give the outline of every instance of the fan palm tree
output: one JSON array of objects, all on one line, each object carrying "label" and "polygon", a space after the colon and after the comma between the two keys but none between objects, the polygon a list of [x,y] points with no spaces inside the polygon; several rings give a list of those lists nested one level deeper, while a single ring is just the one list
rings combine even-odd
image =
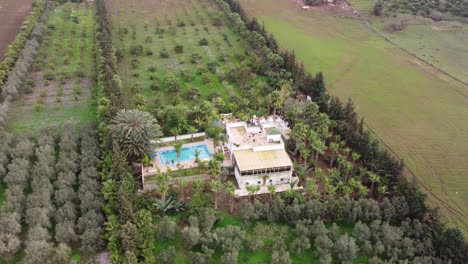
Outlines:
[{"label": "fan palm tree", "polygon": [[335,195],[337,190],[336,187],[331,184],[326,184],[325,189],[328,196],[328,198],[336,196]]},{"label": "fan palm tree", "polygon": [[186,188],[188,184],[188,181],[183,178],[185,177],[179,177],[177,181],[178,181],[178,186],[180,193],[180,195],[182,202],[185,202],[185,194]]},{"label": "fan palm tree", "polygon": [[358,188],[359,193],[360,197],[366,197],[369,193],[369,189],[365,186],[361,184],[360,184]]},{"label": "fan palm tree", "polygon": [[375,183],[381,182],[380,181],[380,177],[376,174],[372,172],[368,172],[368,177],[371,182],[370,196],[372,197],[374,192],[374,187]]},{"label": "fan palm tree", "polygon": [[382,196],[386,195],[388,193],[387,190],[387,186],[385,185],[380,185],[377,189],[377,190],[379,194],[379,200],[383,199],[382,198]]},{"label": "fan palm tree", "polygon": [[232,213],[233,211],[234,204],[235,192],[236,188],[234,184],[233,183],[229,181],[226,185],[225,188],[229,197],[229,201],[230,205],[229,212]]},{"label": "fan palm tree", "polygon": [[161,135],[160,128],[155,118],[148,113],[133,109],[131,110],[121,109],[111,121],[110,129],[111,137],[115,140],[122,150],[127,158],[131,160],[137,160],[145,155],[151,149],[151,140],[154,140]]},{"label": "fan palm tree", "polygon": [[312,198],[316,198],[319,194],[317,185],[314,179],[312,178],[307,178],[306,181],[306,188],[307,192],[310,196]]},{"label": "fan palm tree", "polygon": [[307,165],[297,164],[295,161],[294,166],[294,168],[296,172],[297,176],[301,182],[302,181],[303,181],[305,177],[311,173],[312,169],[312,168]]},{"label": "fan palm tree", "polygon": [[178,142],[174,144],[174,146],[176,153],[177,161],[178,163],[181,155],[182,149],[183,144],[182,143],[182,142]]},{"label": "fan palm tree", "polygon": [[213,179],[218,179],[221,174],[221,164],[218,160],[214,159],[213,159],[208,162],[209,170],[209,172]]},{"label": "fan palm tree", "polygon": [[269,94],[269,103],[273,109],[273,114],[276,118],[276,110],[283,105],[284,101],[284,99],[280,92],[281,91],[276,90]]},{"label": "fan palm tree", "polygon": [[299,154],[303,161],[307,162],[309,157],[310,157],[311,153],[310,154],[310,149],[307,147],[305,143],[301,142],[297,144],[297,149],[299,152]]},{"label": "fan palm tree", "polygon": [[357,188],[359,188],[361,184],[353,178],[351,178],[350,180],[349,178],[348,184],[352,189],[351,197],[352,196],[354,196],[354,194]]},{"label": "fan palm tree", "polygon": [[169,185],[171,178],[169,174],[167,173],[161,173],[157,175],[156,176],[156,190],[160,193],[161,197],[161,199],[165,204],[166,198],[166,196],[169,190]]},{"label": "fan palm tree", "polygon": [[220,190],[221,190],[223,186],[219,180],[212,180],[211,183],[211,189],[213,193],[214,199],[214,208],[217,209],[218,205],[218,194]]},{"label": "fan palm tree", "polygon": [[176,143],[178,141],[177,137],[180,132],[180,129],[178,127],[174,127],[170,129],[170,132],[174,137]]},{"label": "fan palm tree", "polygon": [[353,164],[351,162],[345,161],[343,168],[345,171],[345,180],[347,183],[349,175],[353,167]]},{"label": "fan palm tree", "polygon": [[344,156],[340,154],[338,154],[337,159],[338,166],[338,170],[341,171],[342,166],[343,166],[346,161],[346,160],[345,156]]},{"label": "fan palm tree", "polygon": [[193,126],[188,126],[187,131],[190,135],[191,133],[191,142],[195,141],[194,140],[194,136],[193,134],[197,132],[197,129]]},{"label": "fan palm tree", "polygon": [[245,187],[248,192],[251,200],[253,202],[254,197],[259,190],[260,190],[260,186],[256,185],[249,185]]},{"label": "fan palm tree", "polygon": [[330,149],[332,153],[332,157],[330,159],[330,167],[332,167],[337,154],[339,153],[339,144],[335,142],[331,142],[329,148]]},{"label": "fan palm tree", "polygon": [[276,185],[272,184],[271,184],[269,185],[268,186],[268,190],[270,194],[270,205],[272,202],[274,194],[275,196],[276,190]]}]

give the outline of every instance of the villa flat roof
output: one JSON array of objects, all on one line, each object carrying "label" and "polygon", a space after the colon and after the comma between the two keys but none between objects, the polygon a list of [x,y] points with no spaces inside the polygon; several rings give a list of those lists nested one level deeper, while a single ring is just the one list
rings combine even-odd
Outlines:
[{"label": "villa flat roof", "polygon": [[237,150],[233,153],[238,167],[240,171],[256,170],[270,168],[283,167],[292,166],[293,164],[289,156],[284,149],[277,150],[261,151],[254,151],[250,149],[248,150]]}]

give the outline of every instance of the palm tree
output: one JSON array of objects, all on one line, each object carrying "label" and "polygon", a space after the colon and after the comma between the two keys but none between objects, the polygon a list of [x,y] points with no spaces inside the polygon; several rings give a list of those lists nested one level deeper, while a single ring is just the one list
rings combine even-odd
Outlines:
[{"label": "palm tree", "polygon": [[374,192],[374,187],[375,183],[380,182],[380,177],[376,174],[372,172],[368,172],[368,175],[369,179],[371,182],[370,196],[372,197]]},{"label": "palm tree", "polygon": [[174,146],[176,153],[177,157],[177,161],[178,163],[181,155],[182,149],[183,144],[182,143],[182,142],[178,142],[174,144]]},{"label": "palm tree", "polygon": [[306,145],[305,143],[300,142],[299,144],[298,142],[297,148],[299,152],[301,158],[306,162],[307,162],[311,154],[309,149]]},{"label": "palm tree", "polygon": [[218,193],[222,188],[222,186],[221,181],[217,180],[212,180],[211,183],[211,189],[213,193],[214,199],[214,208],[217,209],[218,205]]},{"label": "palm tree", "polygon": [[112,137],[120,147],[124,153],[126,157],[132,160],[137,160],[145,155],[151,149],[151,140],[155,140],[161,134],[159,126],[155,118],[148,113],[133,109],[131,110],[121,109],[111,121],[110,130]]},{"label": "palm tree", "polygon": [[352,158],[354,165],[355,165],[358,160],[359,160],[360,156],[358,153],[354,152],[352,154]]},{"label": "palm tree", "polygon": [[297,176],[299,179],[299,180],[303,181],[305,177],[311,173],[312,169],[312,168],[307,165],[304,165],[298,164],[295,161],[294,165],[294,168],[296,172]]},{"label": "palm tree", "polygon": [[333,197],[336,193],[337,190],[336,187],[331,184],[326,184],[325,188],[326,190],[327,195],[328,193],[328,198]]},{"label": "palm tree", "polygon": [[339,181],[341,179],[341,175],[340,171],[334,168],[332,168],[328,169],[328,171],[329,177],[335,181]]},{"label": "palm tree", "polygon": [[335,142],[331,142],[330,145],[330,149],[332,153],[332,157],[330,159],[330,167],[332,167],[336,156],[338,154],[339,148],[339,144]]},{"label": "palm tree", "polygon": [[352,179],[349,179],[348,184],[352,189],[352,196],[354,196],[355,190],[361,185],[360,182],[356,181],[354,178],[350,178]]},{"label": "palm tree", "polygon": [[174,136],[176,143],[177,141],[177,137],[180,132],[179,128],[178,127],[174,127],[170,129],[170,133]]},{"label": "palm tree", "polygon": [[233,183],[229,181],[226,185],[225,188],[229,197],[229,201],[230,205],[229,212],[232,213],[233,211],[234,202],[235,192],[236,189],[234,184]]},{"label": "palm tree", "polygon": [[167,173],[161,173],[157,175],[156,176],[156,190],[160,193],[161,197],[161,199],[165,204],[166,198],[166,196],[169,190],[169,185],[171,178],[169,174]]},{"label": "palm tree", "polygon": [[307,178],[306,181],[306,189],[309,194],[311,198],[316,198],[319,194],[317,185],[314,179],[312,178]]},{"label": "palm tree", "polygon": [[195,165],[196,164],[198,165],[200,163],[200,159],[199,157],[201,153],[201,150],[197,149],[195,149],[194,158]]},{"label": "palm tree", "polygon": [[191,133],[191,141],[192,143],[194,139],[194,135],[193,134],[197,132],[197,129],[195,127],[191,126],[190,125],[187,129],[187,131],[190,135]]},{"label": "palm tree", "polygon": [[209,172],[214,179],[218,179],[221,174],[221,164],[218,160],[214,159],[213,159],[208,162],[209,170]]},{"label": "palm tree", "polygon": [[269,97],[269,101],[270,105],[273,107],[273,114],[276,118],[276,109],[282,106],[283,104],[283,98],[281,94],[278,90],[276,90],[271,93],[270,93]]},{"label": "palm tree", "polygon": [[272,184],[268,185],[268,190],[270,194],[270,204],[272,203],[273,197],[276,192],[276,185]]},{"label": "palm tree", "polygon": [[360,197],[366,197],[369,193],[369,189],[365,186],[361,184],[360,184],[358,188]]},{"label": "palm tree", "polygon": [[342,166],[343,166],[346,161],[346,158],[342,155],[338,154],[337,159],[338,166],[338,170],[340,171]]},{"label": "palm tree", "polygon": [[316,167],[314,171],[315,176],[321,181],[322,185],[322,189],[325,190],[324,180],[325,178],[325,174],[321,168]]},{"label": "palm tree", "polygon": [[345,171],[345,180],[347,183],[349,175],[349,174],[351,171],[353,167],[353,164],[351,162],[345,161],[343,168]]},{"label": "palm tree", "polygon": [[343,194],[346,196],[344,197],[348,197],[349,198],[353,191],[352,187],[348,185],[344,185],[346,186],[343,186]]},{"label": "palm tree", "polygon": [[387,190],[387,186],[385,185],[380,185],[377,189],[377,190],[379,194],[379,200],[383,199],[382,198],[382,196],[386,195],[388,193]]},{"label": "palm tree", "polygon": [[185,177],[179,177],[178,180],[178,185],[180,193],[180,195],[182,202],[185,202],[185,188],[187,187],[188,183],[188,181],[183,178]]},{"label": "palm tree", "polygon": [[256,185],[248,185],[247,187],[246,185],[246,190],[248,191],[251,201],[253,201],[255,194],[260,190],[260,186]]}]

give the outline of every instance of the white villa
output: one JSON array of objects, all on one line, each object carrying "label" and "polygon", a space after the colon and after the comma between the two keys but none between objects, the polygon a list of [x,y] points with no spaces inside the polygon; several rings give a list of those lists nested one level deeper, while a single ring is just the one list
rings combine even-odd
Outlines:
[{"label": "white villa", "polygon": [[231,121],[227,121],[225,124],[228,141],[225,152],[232,161],[236,180],[240,189],[244,189],[250,185],[255,185],[266,186],[270,184],[280,185],[281,184],[288,184],[292,180],[293,165],[292,161],[285,149],[282,135],[290,132],[287,122],[279,117],[257,118],[255,116],[247,122]]}]

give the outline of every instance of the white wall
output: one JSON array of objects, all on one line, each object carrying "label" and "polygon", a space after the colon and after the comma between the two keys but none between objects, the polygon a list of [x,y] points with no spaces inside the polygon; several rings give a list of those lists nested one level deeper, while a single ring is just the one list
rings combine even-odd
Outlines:
[{"label": "white wall", "polygon": [[[241,176],[239,172],[237,166],[235,169],[235,175],[239,188],[246,188],[248,182],[248,185],[263,185],[263,176],[266,175],[269,177],[266,180],[266,184],[264,185],[275,184],[282,184],[289,183],[291,180],[292,175],[292,171],[293,170],[284,172],[276,173],[261,174],[253,176]],[[271,182],[270,184],[270,180],[272,180]],[[283,179],[283,181],[280,180]]]}]

